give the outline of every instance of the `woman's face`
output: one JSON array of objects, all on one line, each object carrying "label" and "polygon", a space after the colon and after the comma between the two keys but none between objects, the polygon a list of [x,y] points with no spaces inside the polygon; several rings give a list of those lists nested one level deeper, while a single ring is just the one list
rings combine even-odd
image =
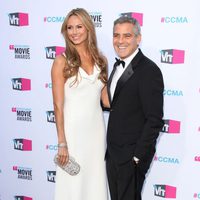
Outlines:
[{"label": "woman's face", "polygon": [[85,27],[79,17],[78,17],[74,15],[72,15],[69,19],[67,25],[67,33],[70,40],[74,45],[79,45],[84,43],[87,39],[88,35],[86,27]]}]

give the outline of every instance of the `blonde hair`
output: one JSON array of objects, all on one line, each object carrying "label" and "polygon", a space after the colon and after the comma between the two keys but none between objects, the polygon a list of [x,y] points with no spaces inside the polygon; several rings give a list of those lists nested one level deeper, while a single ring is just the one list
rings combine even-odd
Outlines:
[{"label": "blonde hair", "polygon": [[90,16],[86,10],[82,8],[78,8],[71,10],[66,17],[62,25],[61,32],[63,35],[65,40],[66,46],[65,54],[66,54],[67,65],[64,69],[64,76],[66,79],[72,77],[72,76],[76,76],[76,78],[75,82],[77,81],[78,71],[78,70],[81,65],[81,60],[79,55],[74,45],[69,38],[67,33],[67,29],[68,21],[71,16],[77,16],[82,22],[88,32],[87,45],[87,49],[88,51],[91,55],[92,61],[96,64],[97,64],[101,71],[99,77],[99,79],[104,83],[108,82],[107,81],[107,61],[105,57],[100,53],[98,49],[97,42],[96,34],[94,25]]}]

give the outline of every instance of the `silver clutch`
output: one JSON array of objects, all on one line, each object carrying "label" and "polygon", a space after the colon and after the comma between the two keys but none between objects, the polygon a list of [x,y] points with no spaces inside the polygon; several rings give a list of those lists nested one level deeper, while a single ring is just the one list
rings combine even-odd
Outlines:
[{"label": "silver clutch", "polygon": [[77,175],[80,171],[80,166],[75,160],[73,157],[69,156],[69,162],[68,160],[67,164],[63,165],[60,165],[59,161],[58,163],[58,155],[56,154],[54,158],[54,161],[56,165],[57,165],[65,171],[72,176]]}]

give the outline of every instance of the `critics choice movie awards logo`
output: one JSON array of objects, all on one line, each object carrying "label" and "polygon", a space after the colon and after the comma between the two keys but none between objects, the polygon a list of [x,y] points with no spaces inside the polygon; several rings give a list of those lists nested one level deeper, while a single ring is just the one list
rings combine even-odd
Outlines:
[{"label": "critics choice movie awards logo", "polygon": [[32,141],[27,139],[19,138],[17,139],[13,139],[14,144],[14,148],[15,150],[26,151],[32,151]]},{"label": "critics choice movie awards logo", "polygon": [[178,158],[171,157],[165,156],[161,156],[155,155],[154,157],[154,161],[156,161],[161,163],[165,163],[168,164],[166,163],[173,164],[179,164],[180,163]]},{"label": "critics choice movie awards logo", "polygon": [[44,17],[44,22],[47,23],[54,23],[59,22],[60,23],[64,22],[65,17],[61,16],[46,16],[48,17]]},{"label": "critics choice movie awards logo", "polygon": [[170,89],[164,89],[163,95],[168,96],[179,96],[177,97],[182,96],[183,96],[183,91],[182,90]]},{"label": "critics choice movie awards logo", "polygon": [[46,111],[47,118],[47,122],[55,123],[55,115],[54,111]]},{"label": "critics choice movie awards logo", "polygon": [[137,19],[138,23],[139,21],[140,26],[143,26],[143,14],[141,13],[132,12],[128,12],[126,13],[121,13],[120,16],[130,17],[133,18]]},{"label": "critics choice movie awards logo", "polygon": [[176,198],[176,187],[167,185],[154,185],[154,195],[159,197],[168,198]]},{"label": "critics choice movie awards logo", "polygon": [[184,63],[185,53],[185,51],[184,50],[168,49],[167,50],[163,50],[159,51],[161,52],[161,63],[176,64],[180,64]]},{"label": "critics choice movie awards logo", "polygon": [[27,45],[10,45],[9,48],[10,50],[14,51],[15,59],[30,59],[30,47]]},{"label": "critics choice movie awards logo", "polygon": [[14,200],[32,200],[32,198],[31,197],[23,196],[14,196]]},{"label": "critics choice movie awards logo", "polygon": [[21,167],[17,166],[13,166],[13,171],[16,171],[18,176],[18,179],[32,180],[32,169],[30,168]]},{"label": "critics choice movie awards logo", "polygon": [[196,191],[193,196],[195,199],[200,199],[200,193],[196,193]]},{"label": "critics choice movie awards logo", "polygon": [[45,88],[50,88],[51,90],[52,86],[52,83],[51,82],[49,83],[45,83]]},{"label": "critics choice movie awards logo", "polygon": [[32,121],[32,112],[30,108],[19,108],[13,107],[12,110],[12,112],[15,112],[17,116],[17,120],[21,121],[25,121],[30,122]]},{"label": "critics choice movie awards logo", "polygon": [[[102,27],[102,13],[100,12],[89,12],[89,14],[95,26],[95,27],[100,28]],[[45,16],[43,19],[44,22],[47,23],[63,23],[65,18],[65,16]]]},{"label": "critics choice movie awards logo", "polygon": [[175,16],[171,17],[167,16],[169,17],[161,17],[161,23],[165,23],[170,24],[168,23],[173,24],[179,24],[188,23],[188,21],[187,17],[177,16],[179,17],[173,17]]},{"label": "critics choice movie awards logo", "polygon": [[12,81],[12,86],[13,90],[24,91],[32,90],[31,89],[31,81],[30,79],[22,78],[15,78],[11,79]]},{"label": "critics choice movie awards logo", "polygon": [[9,16],[9,22],[11,26],[28,26],[29,24],[29,15],[26,13],[11,13],[7,15]]},{"label": "critics choice movie awards logo", "polygon": [[49,59],[55,59],[56,56],[62,54],[65,50],[65,48],[63,47],[55,46],[51,46],[49,47],[45,47],[46,54],[46,58]]},{"label": "critics choice movie awards logo", "polygon": [[164,125],[161,132],[172,134],[178,134],[180,133],[180,129],[181,123],[180,121],[165,119],[164,121]]},{"label": "critics choice movie awards logo", "polygon": [[46,150],[50,150],[53,151],[51,150],[55,151],[58,150],[58,145],[53,144],[55,145],[52,144],[48,144],[44,147],[46,147]]},{"label": "critics choice movie awards logo", "polygon": [[47,171],[47,180],[48,182],[52,182],[55,183],[56,173],[56,171]]},{"label": "critics choice movie awards logo", "polygon": [[91,18],[92,19],[95,26],[95,27],[100,28],[102,27],[102,13],[100,12],[91,12],[89,13]]}]

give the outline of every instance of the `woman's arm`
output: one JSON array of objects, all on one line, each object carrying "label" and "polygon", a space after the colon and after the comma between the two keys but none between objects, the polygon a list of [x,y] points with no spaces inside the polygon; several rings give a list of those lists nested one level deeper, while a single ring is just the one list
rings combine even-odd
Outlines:
[{"label": "woman's arm", "polygon": [[53,101],[55,116],[56,120],[56,124],[58,141],[58,151],[59,161],[61,164],[65,164],[68,160],[68,154],[67,143],[65,135],[64,126],[64,111],[63,113],[64,105],[64,89],[65,79],[63,75],[63,71],[65,66],[66,66],[66,60],[64,56],[61,55],[56,57],[53,63],[51,71],[52,85]]}]

